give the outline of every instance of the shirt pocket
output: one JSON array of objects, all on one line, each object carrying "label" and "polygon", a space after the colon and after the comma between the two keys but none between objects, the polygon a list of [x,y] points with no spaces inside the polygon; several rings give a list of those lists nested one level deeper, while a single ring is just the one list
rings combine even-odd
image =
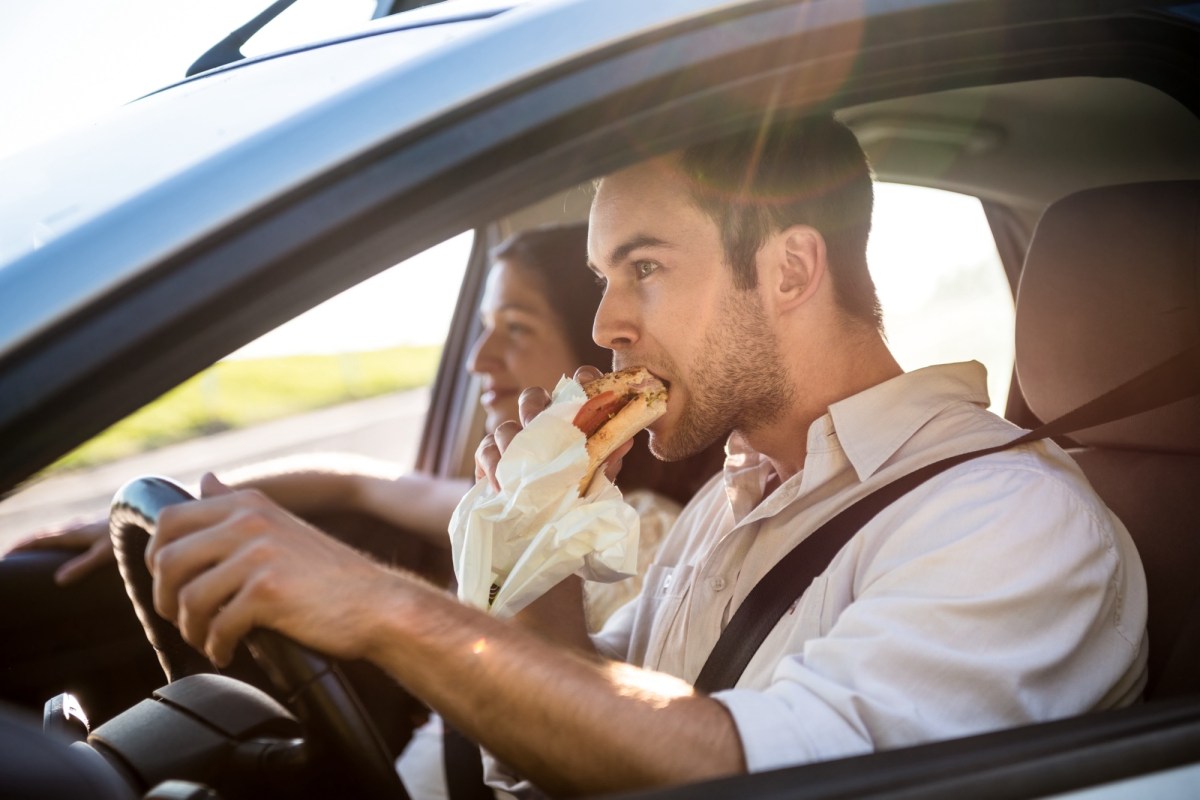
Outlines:
[{"label": "shirt pocket", "polygon": [[651,564],[647,571],[642,594],[642,598],[634,624],[630,650],[630,663],[652,669],[661,669],[660,663],[664,647],[669,643],[671,630],[689,586],[694,569],[691,565],[672,565]]}]

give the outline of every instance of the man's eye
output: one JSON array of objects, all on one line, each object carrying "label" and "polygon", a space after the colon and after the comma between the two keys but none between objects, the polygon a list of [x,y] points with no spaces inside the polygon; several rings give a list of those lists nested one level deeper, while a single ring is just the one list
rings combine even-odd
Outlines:
[{"label": "man's eye", "polygon": [[651,261],[638,261],[633,264],[634,273],[638,279],[643,279],[648,277],[659,268],[658,263]]},{"label": "man's eye", "polygon": [[531,332],[531,328],[526,324],[519,322],[510,322],[505,325],[506,332],[511,336],[518,336],[527,334]]},{"label": "man's eye", "polygon": [[602,289],[604,289],[607,287],[608,281],[606,277],[601,274],[597,273],[593,275],[596,285]]}]

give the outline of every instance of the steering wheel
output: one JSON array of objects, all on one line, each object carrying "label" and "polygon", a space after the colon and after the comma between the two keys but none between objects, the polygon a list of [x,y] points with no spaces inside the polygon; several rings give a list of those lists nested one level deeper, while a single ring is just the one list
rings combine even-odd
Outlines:
[{"label": "steering wheel", "polygon": [[[306,731],[306,746],[310,747],[314,762],[335,771],[349,795],[386,800],[409,800],[379,733],[341,671],[329,659],[276,632],[257,628],[245,640],[256,662],[285,697]],[[152,577],[144,562],[144,551],[156,527],[159,513],[166,506],[196,499],[178,484],[163,477],[142,477],[125,484],[114,497],[110,513],[110,530],[118,566],[133,605],[170,681],[191,674],[214,671],[212,664],[184,641],[177,628],[157,614],[153,607]]]}]

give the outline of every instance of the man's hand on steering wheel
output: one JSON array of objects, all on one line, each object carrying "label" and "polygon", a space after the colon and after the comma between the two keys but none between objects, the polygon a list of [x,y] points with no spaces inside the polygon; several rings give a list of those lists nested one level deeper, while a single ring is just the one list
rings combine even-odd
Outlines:
[{"label": "man's hand on steering wheel", "polygon": [[146,563],[154,577],[154,604],[160,614],[177,625],[184,639],[222,667],[230,662],[236,645],[253,627],[271,628],[332,657],[352,659],[363,657],[370,631],[364,609],[374,608],[401,577],[290,514],[255,490],[231,491],[210,473],[201,481],[202,500],[166,507],[159,517],[157,533],[146,550]]}]

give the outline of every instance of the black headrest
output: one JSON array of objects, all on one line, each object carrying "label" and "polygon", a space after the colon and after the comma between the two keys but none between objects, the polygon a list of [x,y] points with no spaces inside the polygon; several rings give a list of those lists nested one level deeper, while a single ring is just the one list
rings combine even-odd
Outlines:
[{"label": "black headrest", "polygon": [[[1016,320],[1016,364],[1019,383],[1032,411],[1044,420],[1053,419],[1200,342],[1200,181],[1181,181],[1120,185],[1084,191],[1058,201],[1045,212],[1034,234],[1019,287]],[[1084,445],[1200,453],[1200,399],[1193,398],[1130,418],[1071,435]]]}]

